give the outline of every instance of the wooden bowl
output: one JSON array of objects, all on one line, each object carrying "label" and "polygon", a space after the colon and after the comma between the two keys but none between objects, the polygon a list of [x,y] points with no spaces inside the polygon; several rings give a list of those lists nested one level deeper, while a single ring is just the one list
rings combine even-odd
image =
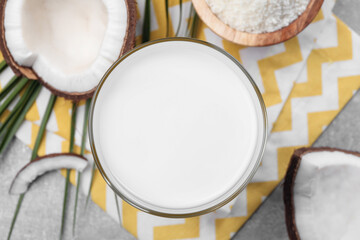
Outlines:
[{"label": "wooden bowl", "polygon": [[295,20],[289,25],[283,28],[273,32],[265,33],[251,33],[235,30],[237,29],[232,28],[224,23],[213,13],[208,5],[205,0],[192,0],[194,8],[199,16],[206,25],[214,32],[221,37],[237,44],[249,46],[266,46],[275,44],[283,42],[295,36],[303,30],[306,26],[310,24],[315,17],[319,11],[324,0],[310,0],[306,10]]}]

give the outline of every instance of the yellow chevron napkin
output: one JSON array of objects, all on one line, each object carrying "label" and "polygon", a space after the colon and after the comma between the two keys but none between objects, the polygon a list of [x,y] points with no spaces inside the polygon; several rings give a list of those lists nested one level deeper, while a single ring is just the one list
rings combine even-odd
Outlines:
[{"label": "yellow chevron napkin", "polygon": [[[215,44],[229,52],[242,63],[252,76],[261,90],[268,110],[271,132],[262,164],[253,180],[238,198],[218,211],[198,217],[185,219],[168,219],[154,216],[141,212],[122,201],[120,205],[121,219],[118,219],[114,194],[96,170],[91,199],[117,221],[121,221],[122,225],[132,234],[142,240],[183,239],[225,240],[230,238],[233,233],[237,231],[254,212],[284,176],[290,156],[294,148],[311,144],[321,133],[351,97],[354,91],[360,87],[360,38],[330,12],[335,0],[325,0],[321,11],[313,22],[298,36],[286,42],[274,46],[258,48],[254,47],[250,48],[233,44],[218,37],[201,22],[197,37]],[[58,98],[48,125],[46,135],[40,147],[40,154],[67,151],[70,128],[71,102]],[[27,121],[22,125],[17,136],[32,148],[50,93],[44,88],[36,102],[26,117]],[[151,39],[165,37],[166,26],[164,2],[153,0],[152,5],[152,24]],[[170,7],[171,33],[176,29],[179,17],[178,0],[171,0]],[[139,24],[136,32],[141,33],[145,0],[138,0]],[[87,194],[90,178],[90,169],[82,175],[82,189]],[[83,117],[78,117],[77,121],[76,144],[80,145]],[[191,2],[183,0],[183,27],[186,23]],[[0,77],[0,83],[3,87],[13,74],[8,68]],[[78,110],[78,116],[83,116],[84,108],[82,101]],[[71,181],[75,184],[75,174],[71,173]],[[88,159],[92,160],[88,151]],[[78,147],[74,150],[79,151]]]}]

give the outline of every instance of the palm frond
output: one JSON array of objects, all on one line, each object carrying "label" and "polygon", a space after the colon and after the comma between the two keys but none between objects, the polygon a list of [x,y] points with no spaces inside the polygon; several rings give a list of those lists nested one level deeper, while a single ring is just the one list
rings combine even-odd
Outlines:
[{"label": "palm frond", "polygon": [[[41,122],[37,137],[35,141],[34,147],[32,151],[31,159],[30,161],[34,160],[37,157],[37,153],[44,135],[46,127],[55,102],[56,101],[56,97],[55,95],[51,95],[45,111],[45,113]],[[15,226],[16,220],[22,204],[25,194],[21,194],[18,200],[18,201],[14,214],[11,224],[7,239],[10,240],[14,226]]]},{"label": "palm frond", "polygon": [[[64,191],[63,205],[62,212],[61,223],[60,230],[60,234],[59,239],[61,240],[63,235],[64,229],[65,217],[67,202],[68,195],[68,191],[70,180],[70,171],[68,168],[66,171],[66,177]],[[70,141],[69,152],[72,153],[74,149],[74,142],[76,123],[77,108],[77,104],[74,102],[73,101],[72,110],[71,122],[70,133]]]},{"label": "palm frond", "polygon": [[[81,150],[80,155],[84,155],[85,149],[86,140],[87,132],[87,128],[89,111],[90,107],[91,99],[88,99],[86,102],[84,116],[83,128],[81,144]],[[76,188],[75,201],[73,219],[73,226],[72,230],[73,232],[73,236],[75,233],[76,219],[77,213],[77,209],[78,201],[79,191],[81,180],[81,174],[79,171],[77,174],[77,184]]]},{"label": "palm frond", "polygon": [[145,2],[144,19],[142,31],[142,43],[148,42],[150,40],[151,24],[151,0],[146,0]]}]

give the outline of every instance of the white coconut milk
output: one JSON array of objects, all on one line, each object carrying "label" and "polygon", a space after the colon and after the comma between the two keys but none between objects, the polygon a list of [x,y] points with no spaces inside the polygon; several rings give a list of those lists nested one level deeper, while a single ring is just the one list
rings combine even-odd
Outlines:
[{"label": "white coconut milk", "polygon": [[218,51],[203,44],[179,40],[156,43],[138,50],[127,57],[112,70],[99,90],[93,112],[92,124],[93,142],[100,165],[111,184],[126,198],[136,205],[155,211],[179,214],[191,213],[212,207],[229,198],[245,183],[256,167],[264,146],[266,117],[256,91],[246,75],[232,59]]}]

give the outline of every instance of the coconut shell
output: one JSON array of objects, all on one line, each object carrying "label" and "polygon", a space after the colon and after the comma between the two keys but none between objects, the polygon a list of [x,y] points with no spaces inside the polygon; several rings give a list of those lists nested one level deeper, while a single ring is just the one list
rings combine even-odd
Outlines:
[{"label": "coconut shell", "polygon": [[81,155],[73,153],[52,153],[54,154],[49,154],[39,157],[35,158],[35,159],[28,163],[23,167],[20,169],[16,176],[24,169],[29,165],[34,162],[41,160],[45,158],[48,158],[60,156],[72,156],[81,158],[85,160],[86,162],[87,160],[87,159]]},{"label": "coconut shell", "polygon": [[[57,89],[49,84],[41,78],[34,72],[32,68],[22,66],[16,63],[11,54],[7,46],[5,35],[5,28],[4,24],[5,10],[6,4],[8,0],[0,0],[0,49],[2,53],[4,59],[14,72],[18,76],[24,76],[29,79],[38,80],[42,85],[48,89],[54,94],[58,96],[63,97],[67,99],[75,101],[79,101],[83,99],[87,99],[92,97],[96,89],[96,87],[92,89],[85,92],[68,92]],[[130,50],[135,46],[136,18],[136,0],[125,0],[127,7],[128,18],[127,21],[127,29],[122,48],[119,57],[121,57],[125,53]]]},{"label": "coconut shell", "polygon": [[35,158],[35,159],[28,163],[18,171],[13,180],[10,187],[10,192],[12,188],[15,182],[15,181],[21,172],[26,168],[33,163],[47,158],[51,158],[61,156],[71,156],[83,159],[85,161],[87,161],[87,159],[81,155],[72,153],[53,153],[55,154],[50,154]]},{"label": "coconut shell", "polygon": [[286,174],[284,183],[283,194],[283,198],[285,206],[285,211],[286,225],[289,239],[294,240],[299,240],[301,239],[296,225],[295,216],[294,198],[293,193],[295,181],[300,164],[303,156],[308,153],[315,152],[319,152],[323,151],[332,152],[336,151],[354,155],[360,158],[360,153],[335,148],[323,147],[317,148],[302,148],[295,150],[291,158]]},{"label": "coconut shell", "polygon": [[86,162],[87,160],[84,156],[74,153],[53,153],[51,154],[43,155],[43,156],[35,158],[35,159],[25,165],[24,168],[33,162],[34,162],[47,158],[62,156],[72,156],[84,159]]}]

